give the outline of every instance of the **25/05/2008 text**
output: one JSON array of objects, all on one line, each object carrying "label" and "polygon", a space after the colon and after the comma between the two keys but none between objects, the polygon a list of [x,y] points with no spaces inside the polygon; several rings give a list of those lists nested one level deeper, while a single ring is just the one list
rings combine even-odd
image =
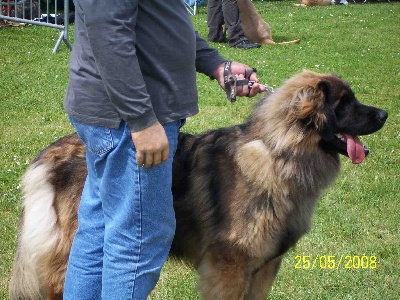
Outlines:
[{"label": "25/05/2008 text", "polygon": [[366,256],[368,255],[318,255],[313,257],[306,255],[296,255],[294,258],[294,268],[306,270],[318,268],[323,269],[334,270],[338,270],[339,268],[348,269],[377,269],[377,257],[374,255]]}]

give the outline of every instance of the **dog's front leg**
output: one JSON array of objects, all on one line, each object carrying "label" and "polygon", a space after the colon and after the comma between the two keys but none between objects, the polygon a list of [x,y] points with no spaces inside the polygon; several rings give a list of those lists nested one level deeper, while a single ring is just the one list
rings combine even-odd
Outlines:
[{"label": "dog's front leg", "polygon": [[226,258],[225,253],[221,253],[210,250],[205,253],[198,268],[200,276],[199,288],[202,300],[239,300],[244,299],[244,296],[249,286],[251,275],[247,270],[246,266],[244,263],[243,257],[238,256],[234,257],[230,255]]},{"label": "dog's front leg", "polygon": [[257,269],[251,281],[249,289],[244,298],[246,300],[265,300],[272,287],[274,281],[279,270],[283,256],[283,255],[270,261]]}]

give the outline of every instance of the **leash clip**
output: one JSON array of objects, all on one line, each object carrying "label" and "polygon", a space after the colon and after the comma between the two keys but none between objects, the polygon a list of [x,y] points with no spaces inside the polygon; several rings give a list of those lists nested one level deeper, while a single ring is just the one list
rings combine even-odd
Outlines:
[{"label": "leash clip", "polygon": [[[262,84],[258,83],[262,86],[266,88],[265,92],[268,94],[270,94],[274,92],[274,88],[266,84]],[[256,81],[249,81],[248,86],[251,89],[255,82]]]}]

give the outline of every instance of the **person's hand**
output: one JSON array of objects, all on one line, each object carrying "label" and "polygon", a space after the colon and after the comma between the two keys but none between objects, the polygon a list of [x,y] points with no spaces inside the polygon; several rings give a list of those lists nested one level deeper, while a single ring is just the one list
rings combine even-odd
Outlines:
[{"label": "person's hand", "polygon": [[[266,90],[265,86],[259,84],[259,81],[255,72],[250,74],[250,80],[255,82],[249,92],[249,88],[247,85],[241,86],[237,86],[236,91],[236,96],[244,96],[253,97],[259,93],[263,92]],[[253,69],[242,63],[232,62],[231,66],[230,75],[236,75],[239,80],[244,78],[246,70]],[[225,63],[221,63],[215,70],[212,75],[218,82],[223,89],[225,89],[224,80],[224,73]]]},{"label": "person's hand", "polygon": [[164,128],[158,121],[150,126],[140,131],[134,132],[131,133],[132,139],[136,149],[136,159],[138,166],[147,168],[153,166],[155,166],[167,160],[169,156],[169,146],[167,137]]}]

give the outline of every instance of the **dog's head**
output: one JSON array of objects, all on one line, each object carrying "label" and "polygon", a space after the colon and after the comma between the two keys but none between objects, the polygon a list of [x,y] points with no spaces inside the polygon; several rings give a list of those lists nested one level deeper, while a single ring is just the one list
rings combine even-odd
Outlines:
[{"label": "dog's head", "polygon": [[288,129],[287,139],[297,140],[299,144],[308,142],[307,147],[317,146],[327,153],[335,155],[339,153],[350,157],[353,163],[360,163],[368,153],[368,149],[360,142],[358,136],[370,134],[382,128],[388,116],[387,112],[377,108],[361,104],[355,96],[349,85],[339,77],[335,75],[320,74],[309,71],[305,71],[289,79],[271,97],[271,102],[280,102],[279,104],[269,105],[265,110],[279,108],[269,113],[270,118],[286,123]]},{"label": "dog's head", "polygon": [[328,153],[338,153],[350,157],[353,163],[360,163],[368,153],[368,149],[359,140],[358,136],[370,134],[375,132],[382,128],[388,116],[387,112],[378,108],[361,104],[358,100],[348,84],[336,75],[322,75],[307,71],[301,73],[303,77],[308,78],[309,82],[309,86],[302,90],[297,94],[305,97],[299,96],[298,108],[296,110],[297,116],[305,125],[307,129],[315,131],[319,134],[321,147]]}]

